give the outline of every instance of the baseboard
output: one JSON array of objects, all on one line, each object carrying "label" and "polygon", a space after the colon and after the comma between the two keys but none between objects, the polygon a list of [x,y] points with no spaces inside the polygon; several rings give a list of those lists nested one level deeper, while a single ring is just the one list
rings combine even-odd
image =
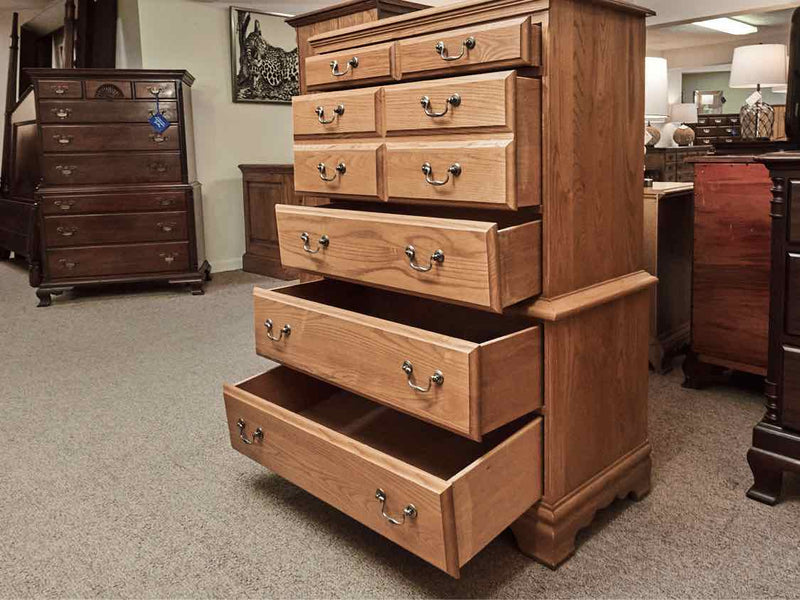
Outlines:
[{"label": "baseboard", "polygon": [[227,271],[242,270],[242,259],[240,255],[239,257],[230,259],[217,259],[209,258],[208,261],[211,265],[213,274]]}]

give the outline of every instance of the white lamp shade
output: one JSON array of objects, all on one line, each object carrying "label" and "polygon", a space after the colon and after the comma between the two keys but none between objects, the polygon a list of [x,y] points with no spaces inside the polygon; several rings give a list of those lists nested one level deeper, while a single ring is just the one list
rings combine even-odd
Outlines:
[{"label": "white lamp shade", "polygon": [[787,84],[780,86],[776,86],[772,88],[773,93],[780,94],[788,94],[788,84]]},{"label": "white lamp shade", "polygon": [[760,85],[764,87],[772,87],[787,84],[787,72],[786,68],[787,52],[786,46],[782,44],[761,44],[735,48],[734,52],[729,87],[734,88],[754,88]]},{"label": "white lamp shade", "polygon": [[645,118],[648,120],[665,120],[668,116],[668,75],[667,60],[659,57],[646,57],[645,100]]},{"label": "white lamp shade", "polygon": [[692,103],[671,104],[670,111],[670,117],[672,122],[689,123],[698,123],[698,113],[697,106]]}]

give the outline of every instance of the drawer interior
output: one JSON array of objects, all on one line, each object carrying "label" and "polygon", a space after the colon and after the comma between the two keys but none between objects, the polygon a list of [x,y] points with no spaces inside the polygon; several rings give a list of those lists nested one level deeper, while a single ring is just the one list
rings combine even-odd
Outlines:
[{"label": "drawer interior", "polygon": [[285,367],[279,367],[241,383],[236,387],[265,401],[285,409],[442,479],[448,481],[533,420],[534,416],[525,416],[484,436],[482,442],[476,442],[414,418]]},{"label": "drawer interior", "polygon": [[332,209],[385,214],[395,214],[403,216],[416,216],[434,218],[496,223],[499,229],[511,227],[541,219],[541,206],[520,208],[516,211],[501,211],[495,210],[440,206],[414,205],[400,206],[389,204],[385,204],[344,201],[337,201],[316,208]]},{"label": "drawer interior", "polygon": [[518,316],[491,314],[469,308],[444,304],[440,302],[357,285],[335,280],[322,280],[274,289],[272,292],[303,299],[373,317],[480,344],[529,328],[537,323],[527,318]]}]

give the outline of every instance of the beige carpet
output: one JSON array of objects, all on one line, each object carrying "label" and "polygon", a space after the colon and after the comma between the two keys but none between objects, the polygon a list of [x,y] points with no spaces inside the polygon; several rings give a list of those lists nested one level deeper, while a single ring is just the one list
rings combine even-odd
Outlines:
[{"label": "beige carpet", "polygon": [[800,480],[787,478],[788,498],[772,509],[744,497],[751,480],[745,457],[752,426],[762,416],[762,398],[753,391],[725,386],[702,392],[682,390],[680,371],[650,379],[651,435],[654,451],[654,488],[642,503],[616,502],[581,535],[578,553],[556,573],[520,555],[507,531],[469,562],[458,582],[233,451],[228,442],[221,392],[222,382],[241,380],[269,366],[253,352],[250,290],[255,283],[267,286],[277,282],[241,273],[218,274],[202,298],[168,288],[64,296],[40,310],[20,264],[0,263],[0,407],[0,597],[228,597],[370,597],[763,597],[800,596]]}]

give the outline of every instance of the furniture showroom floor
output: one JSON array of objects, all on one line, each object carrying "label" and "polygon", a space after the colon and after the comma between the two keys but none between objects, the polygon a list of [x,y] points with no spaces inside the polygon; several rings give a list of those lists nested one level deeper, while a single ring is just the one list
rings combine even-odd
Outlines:
[{"label": "furniture showroom floor", "polygon": [[0,402],[0,597],[430,597],[671,597],[794,596],[800,594],[800,478],[787,479],[784,501],[773,509],[744,498],[752,479],[745,458],[752,428],[764,412],[760,394],[726,386],[699,392],[682,389],[679,367],[666,376],[651,375],[650,412],[654,462],[653,491],[640,504],[619,501],[604,511],[579,538],[578,553],[555,573],[521,555],[507,531],[469,563],[457,581],[230,449],[221,391],[222,382],[241,380],[270,366],[253,354],[251,287],[275,285],[279,282],[239,272],[217,274],[201,298],[168,287],[122,294],[117,291],[56,298],[52,307],[39,310],[21,263],[0,263]]}]

